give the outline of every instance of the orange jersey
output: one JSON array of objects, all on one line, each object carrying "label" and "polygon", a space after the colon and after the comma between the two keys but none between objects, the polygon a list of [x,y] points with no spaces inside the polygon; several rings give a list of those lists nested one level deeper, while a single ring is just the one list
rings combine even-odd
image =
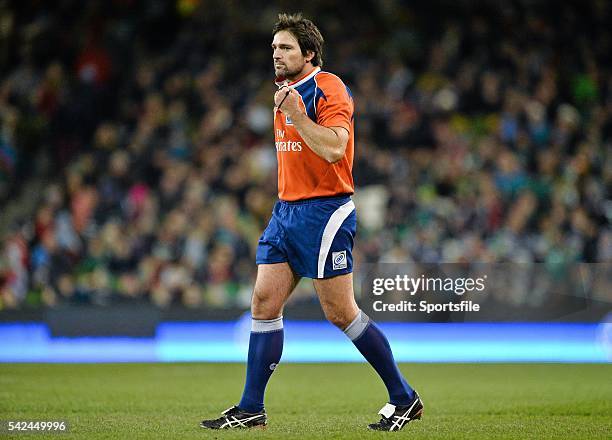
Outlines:
[{"label": "orange jersey", "polygon": [[301,98],[300,106],[315,124],[327,127],[343,127],[350,133],[344,156],[338,162],[331,164],[310,149],[294,127],[290,119],[277,108],[274,117],[274,129],[278,163],[278,195],[281,200],[291,201],[344,194],[352,194],[354,190],[352,171],[354,152],[354,105],[350,91],[338,76],[322,71],[317,67],[304,77],[288,85],[299,93]]}]

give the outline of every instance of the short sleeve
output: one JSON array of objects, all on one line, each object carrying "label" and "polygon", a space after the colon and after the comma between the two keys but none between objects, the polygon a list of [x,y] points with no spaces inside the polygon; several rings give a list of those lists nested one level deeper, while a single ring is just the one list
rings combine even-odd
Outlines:
[{"label": "short sleeve", "polygon": [[327,127],[339,126],[344,128],[350,132],[351,128],[354,108],[352,99],[347,88],[341,80],[334,75],[326,73],[322,73],[316,76],[317,86],[317,97],[317,124]]}]

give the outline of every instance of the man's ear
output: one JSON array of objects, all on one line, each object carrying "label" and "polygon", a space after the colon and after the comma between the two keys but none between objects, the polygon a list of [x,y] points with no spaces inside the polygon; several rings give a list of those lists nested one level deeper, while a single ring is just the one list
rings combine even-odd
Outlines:
[{"label": "man's ear", "polygon": [[307,52],[305,58],[306,62],[312,62],[315,56],[315,52],[310,50],[308,51]]}]

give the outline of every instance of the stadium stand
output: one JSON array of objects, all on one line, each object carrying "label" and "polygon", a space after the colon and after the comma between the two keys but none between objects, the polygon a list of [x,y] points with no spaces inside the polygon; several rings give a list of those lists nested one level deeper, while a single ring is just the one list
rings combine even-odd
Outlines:
[{"label": "stadium stand", "polygon": [[[269,46],[276,7],[255,8],[256,2],[114,0],[109,2],[60,1],[57,8],[40,1],[0,2],[0,309],[80,304],[152,303],[161,308],[174,304],[196,307],[248,306],[255,271],[254,250],[276,197],[276,168],[272,132],[273,73]],[[356,262],[485,262],[518,261],[562,265],[569,262],[609,262],[612,258],[612,203],[609,192],[612,182],[612,5],[604,1],[562,2],[552,9],[540,2],[439,2],[445,7],[371,1],[365,9],[345,7],[341,18],[322,1],[311,1],[303,13],[316,19],[330,44],[324,55],[325,68],[347,80],[356,101],[356,199],[359,219]]]}]

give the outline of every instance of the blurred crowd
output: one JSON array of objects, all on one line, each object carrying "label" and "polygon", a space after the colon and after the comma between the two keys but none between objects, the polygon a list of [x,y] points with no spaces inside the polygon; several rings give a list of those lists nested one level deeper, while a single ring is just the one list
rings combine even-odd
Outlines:
[{"label": "blurred crowd", "polygon": [[[256,270],[254,252],[276,198],[276,160],[272,133],[273,75],[270,41],[278,6],[201,0],[151,1],[121,0],[83,2],[66,0],[51,4],[42,1],[0,2],[0,210],[21,197],[26,184],[40,178],[46,183],[31,212],[11,220],[0,240],[0,309],[64,304],[107,304],[149,301],[163,308],[177,303],[190,307],[247,306]],[[371,2],[362,9],[316,0],[302,10],[317,23],[325,37],[324,68],[341,76],[353,92],[356,108],[355,198],[359,223],[355,262],[530,262],[562,265],[612,261],[611,202],[612,158],[612,5],[605,0],[549,5],[545,2],[430,2],[416,6],[399,2]]]}]

